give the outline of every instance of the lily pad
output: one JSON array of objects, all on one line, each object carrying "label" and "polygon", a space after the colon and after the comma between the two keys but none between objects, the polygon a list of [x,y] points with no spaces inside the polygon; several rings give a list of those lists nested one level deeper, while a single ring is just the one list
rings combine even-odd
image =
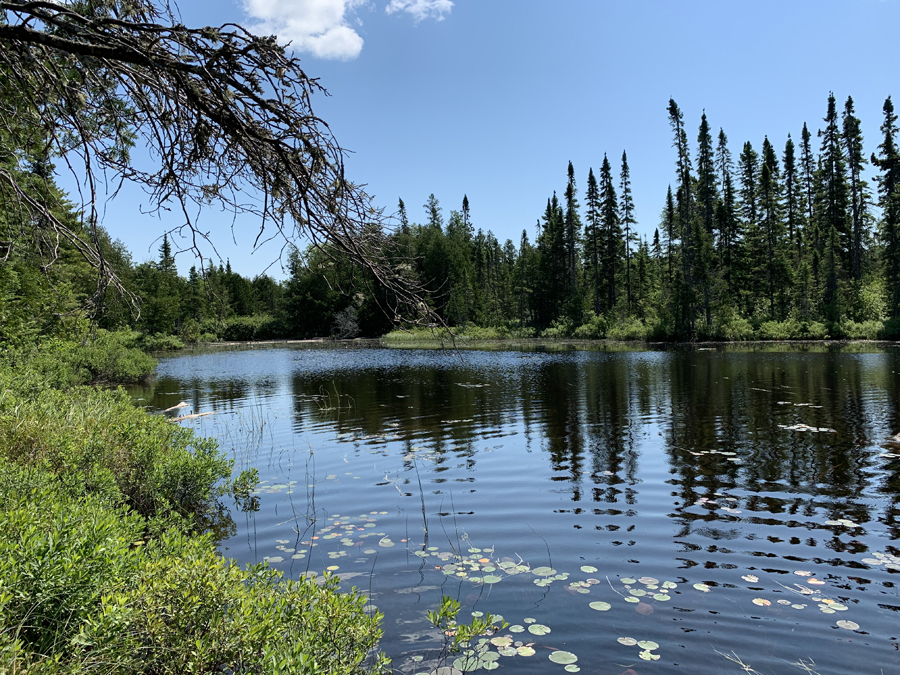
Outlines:
[{"label": "lily pad", "polygon": [[632,584],[636,583],[636,580],[632,578],[624,578],[620,581],[624,584]]},{"label": "lily pad", "polygon": [[651,577],[646,576],[638,579],[638,583],[639,582],[645,585],[656,585],[659,583],[658,579]]},{"label": "lily pad", "polygon": [[525,631],[525,630],[524,626],[520,625],[512,625],[508,627],[508,630],[513,633],[520,633]]},{"label": "lily pad", "polygon": [[535,623],[528,626],[528,631],[533,634],[538,635],[544,635],[550,633],[551,629],[545,625]]},{"label": "lily pad", "polygon": [[580,667],[574,664],[569,664],[565,666],[564,670],[568,672],[575,673],[580,672]]},{"label": "lily pad", "polygon": [[489,574],[483,577],[482,581],[487,584],[493,584],[502,581],[502,577],[493,574]]},{"label": "lily pad", "polygon": [[647,595],[647,592],[642,589],[630,589],[629,592],[632,596],[641,597]]},{"label": "lily pad", "polygon": [[638,644],[638,641],[632,638],[628,637],[621,637],[616,640],[621,644],[627,646],[634,646]]},{"label": "lily pad", "polygon": [[673,589],[677,588],[677,584],[676,583],[670,581],[666,581],[662,583],[662,588],[667,589]]},{"label": "lily pad", "polygon": [[703,592],[708,592],[712,589],[707,584],[701,583],[697,583],[692,586],[697,590]]},{"label": "lily pad", "polygon": [[844,620],[836,621],[836,625],[841,628],[848,630],[857,630],[860,628],[859,624],[852,621]]},{"label": "lily pad", "polygon": [[555,663],[566,665],[574,663],[579,659],[576,655],[567,651],[560,650],[552,652],[549,656],[549,660]]},{"label": "lily pad", "polygon": [[532,571],[533,574],[539,576],[551,576],[556,574],[556,570],[546,566],[542,566],[534,569]]},{"label": "lily pad", "polygon": [[668,601],[672,598],[668,595],[663,593],[657,593],[652,596],[654,600],[656,600],[662,602]]},{"label": "lily pad", "polygon": [[518,652],[516,648],[511,646],[505,647],[500,647],[497,652],[502,656],[510,657],[512,656],[516,656]]},{"label": "lily pad", "polygon": [[764,599],[760,598],[756,598],[752,600],[753,604],[760,606],[771,606],[771,601]]},{"label": "lily pad", "polygon": [[519,656],[525,656],[523,657],[532,656],[535,654],[535,650],[530,646],[519,646],[516,651]]},{"label": "lily pad", "polygon": [[634,604],[641,603],[640,598],[632,596],[627,596],[623,598],[626,602]]},{"label": "lily pad", "polygon": [[643,660],[649,661],[652,660],[660,660],[660,655],[645,650],[639,653],[639,657]]},{"label": "lily pad", "polygon": [[536,619],[529,617],[528,617],[524,619],[524,623],[527,624],[534,624],[536,621]]},{"label": "lily pad", "polygon": [[590,574],[597,572],[598,570],[597,568],[592,566],[587,565],[580,567],[581,571]]},{"label": "lily pad", "polygon": [[512,637],[502,636],[491,638],[490,643],[498,647],[506,647],[510,646],[513,642]]},{"label": "lily pad", "polygon": [[611,607],[610,603],[604,602],[599,601],[597,602],[592,602],[589,606],[593,609],[597,611],[608,611]]},{"label": "lily pad", "polygon": [[659,648],[659,646],[656,642],[650,641],[640,641],[636,644],[644,650],[654,650]]}]

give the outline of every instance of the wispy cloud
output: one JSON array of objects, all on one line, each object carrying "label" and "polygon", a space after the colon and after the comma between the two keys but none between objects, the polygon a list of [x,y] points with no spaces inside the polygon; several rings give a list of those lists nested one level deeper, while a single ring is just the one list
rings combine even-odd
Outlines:
[{"label": "wispy cloud", "polygon": [[258,32],[277,35],[281,42],[290,42],[296,50],[309,53],[319,58],[346,60],[356,58],[362,49],[364,40],[349,24],[348,18],[358,6],[367,4],[367,0],[244,0],[244,10],[254,21],[252,29]]},{"label": "wispy cloud", "polygon": [[416,22],[429,18],[433,18],[439,21],[443,20],[448,13],[452,10],[454,3],[450,0],[391,0],[386,8],[386,12],[390,14],[401,12],[405,12],[413,16]]},{"label": "wispy cloud", "polygon": [[[308,53],[320,58],[347,60],[356,58],[362,50],[364,40],[350,23],[360,23],[354,11],[363,6],[372,5],[371,0],[243,0],[244,11],[252,20],[251,29],[260,33],[277,35],[282,43],[290,42],[295,50]],[[389,14],[406,13],[412,16],[417,23],[430,18],[440,21],[450,12],[454,4],[451,0],[390,0],[384,10]]]}]

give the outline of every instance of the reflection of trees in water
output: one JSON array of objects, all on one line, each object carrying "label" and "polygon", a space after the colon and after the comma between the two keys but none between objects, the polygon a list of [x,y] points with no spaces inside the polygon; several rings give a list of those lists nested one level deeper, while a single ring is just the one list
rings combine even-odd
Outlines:
[{"label": "reflection of trees in water", "polygon": [[[873,456],[871,446],[890,434],[900,432],[900,351],[860,355],[829,349],[790,351],[701,351],[682,349],[614,354],[582,353],[559,355],[497,354],[503,367],[481,370],[462,363],[457,367],[400,367],[340,370],[314,377],[298,374],[292,378],[295,429],[328,428],[360,442],[403,441],[406,455],[424,447],[438,472],[450,467],[450,459],[464,459],[463,467],[473,469],[479,453],[494,437],[523,431],[522,445],[538,439],[558,482],[579,502],[587,484],[592,501],[635,503],[639,454],[661,443],[682,506],[677,517],[689,532],[694,521],[716,519],[714,513],[687,513],[683,507],[703,498],[740,489],[743,509],[792,527],[843,516],[864,524],[876,517],[855,498],[873,488],[893,498],[883,520],[897,537],[900,461],[884,472],[885,461]],[[331,401],[353,401],[349,408],[329,408],[316,399],[322,389],[331,392]],[[783,428],[797,423],[832,429],[837,433],[810,433]],[[709,452],[734,453],[739,463]]]}]

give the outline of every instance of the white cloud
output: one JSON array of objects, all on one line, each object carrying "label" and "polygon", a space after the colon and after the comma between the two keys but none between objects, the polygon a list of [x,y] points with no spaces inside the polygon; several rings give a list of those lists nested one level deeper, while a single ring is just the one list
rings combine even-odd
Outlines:
[{"label": "white cloud", "polygon": [[348,60],[358,56],[363,46],[363,38],[348,24],[348,16],[356,7],[367,4],[367,0],[244,0],[244,10],[255,21],[251,27],[254,32],[277,35],[281,43],[291,42],[294,49],[309,53],[318,58]]},{"label": "white cloud", "polygon": [[450,12],[454,4],[451,0],[391,0],[386,8],[386,12],[390,14],[398,12],[406,12],[413,16],[417,23],[427,18],[433,18],[439,21],[445,19],[444,15]]}]

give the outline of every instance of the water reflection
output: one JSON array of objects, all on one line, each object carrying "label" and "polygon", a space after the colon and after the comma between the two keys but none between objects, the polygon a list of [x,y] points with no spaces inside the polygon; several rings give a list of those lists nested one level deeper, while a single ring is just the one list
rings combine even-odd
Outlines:
[{"label": "water reflection", "polygon": [[[893,348],[778,347],[768,348],[470,351],[355,349],[282,349],[202,354],[165,360],[153,389],[135,393],[159,410],[185,399],[195,411],[215,411],[195,424],[202,432],[217,435],[242,466],[258,466],[267,481],[258,514],[225,543],[230,554],[248,562],[278,553],[259,543],[294,527],[310,543],[321,513],[390,513],[372,524],[393,546],[354,540],[356,558],[331,551],[316,567],[310,557],[283,560],[287,573],[298,574],[339,561],[338,569],[380,570],[369,592],[396,622],[385,643],[399,654],[405,650],[402,635],[421,620],[422,606],[441,594],[452,591],[474,608],[487,594],[506,614],[536,603],[562,627],[572,621],[568,644],[612,663],[579,628],[578,585],[555,595],[514,577],[486,591],[414,557],[433,544],[457,552],[490,547],[490,558],[533,561],[576,572],[587,561],[615,579],[637,568],[686,585],[705,583],[712,592],[675,590],[671,608],[650,603],[615,623],[622,630],[657,630],[672,640],[695,631],[729,651],[754,636],[769,646],[761,657],[774,673],[796,649],[799,635],[816,654],[817,672],[842,672],[850,652],[834,652],[837,636],[823,630],[814,602],[803,612],[775,602],[776,594],[803,601],[805,570],[827,583],[830,602],[851,607],[870,638],[857,642],[883,657],[894,649],[890,621],[900,604],[893,569],[861,562],[875,553],[899,555],[900,444],[887,440],[900,430],[900,350]],[[683,659],[694,673],[723,672],[707,652]],[[795,638],[774,638],[756,625],[774,621],[789,626]],[[765,588],[773,604],[765,615],[749,601]],[[878,664],[864,650],[851,658]],[[516,665],[525,672],[543,672],[527,662]]]}]

